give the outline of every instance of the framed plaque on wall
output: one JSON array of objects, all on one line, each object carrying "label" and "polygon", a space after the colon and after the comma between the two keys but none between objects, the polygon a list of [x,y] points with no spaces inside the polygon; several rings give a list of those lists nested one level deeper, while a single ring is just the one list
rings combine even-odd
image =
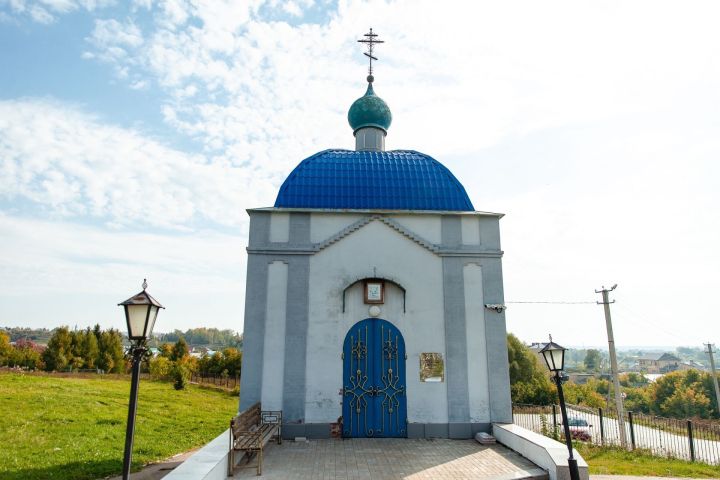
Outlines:
[{"label": "framed plaque on wall", "polygon": [[364,302],[367,304],[384,304],[384,282],[380,280],[366,280],[364,284]]}]

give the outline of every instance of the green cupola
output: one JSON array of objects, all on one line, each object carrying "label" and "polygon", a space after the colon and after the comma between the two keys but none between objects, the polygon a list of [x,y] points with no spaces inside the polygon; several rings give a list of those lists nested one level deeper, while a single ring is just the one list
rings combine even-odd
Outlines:
[{"label": "green cupola", "polygon": [[380,129],[386,133],[392,122],[392,115],[390,110],[385,101],[375,94],[372,84],[373,79],[371,75],[368,78],[369,83],[365,95],[356,100],[351,106],[348,113],[348,121],[355,134],[360,129],[366,127],[371,127]]}]

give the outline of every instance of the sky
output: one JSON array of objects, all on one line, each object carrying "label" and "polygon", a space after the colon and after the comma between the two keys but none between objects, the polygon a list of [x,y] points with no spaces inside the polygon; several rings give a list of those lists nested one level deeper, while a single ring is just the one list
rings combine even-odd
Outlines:
[{"label": "sky", "polygon": [[357,41],[371,27],[386,42],[376,49],[375,90],[394,112],[386,149],[413,149],[429,154],[447,166],[463,184],[477,210],[505,213],[501,222],[507,329],[526,342],[553,340],[567,346],[608,346],[599,288],[619,284],[610,297],[617,346],[700,346],[707,341],[720,344],[717,313],[720,231],[720,6],[717,2],[613,1],[492,2],[271,0],[227,1],[0,0],[0,325],[42,327],[99,325],[125,329],[119,302],[138,292],[145,277],[149,291],[168,308],[158,316],[156,331],[206,326],[242,331],[249,208],[273,206],[281,182],[302,159],[327,148],[355,148],[346,110],[366,89],[367,64]]}]

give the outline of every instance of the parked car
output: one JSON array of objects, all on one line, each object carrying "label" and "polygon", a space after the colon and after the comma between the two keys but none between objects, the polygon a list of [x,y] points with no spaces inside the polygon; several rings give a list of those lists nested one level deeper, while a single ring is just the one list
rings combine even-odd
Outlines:
[{"label": "parked car", "polygon": [[568,425],[571,431],[583,431],[589,433],[592,427],[585,419],[577,417],[568,417]]},{"label": "parked car", "polygon": [[577,417],[568,417],[568,425],[570,432],[572,438],[576,440],[585,441],[591,440],[591,431],[592,425],[588,423],[585,419]]}]

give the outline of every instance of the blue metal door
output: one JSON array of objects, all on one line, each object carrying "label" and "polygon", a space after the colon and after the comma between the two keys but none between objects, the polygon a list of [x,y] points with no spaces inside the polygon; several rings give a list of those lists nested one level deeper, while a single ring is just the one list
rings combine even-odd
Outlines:
[{"label": "blue metal door", "polygon": [[406,437],[407,410],[406,405],[405,349],[403,338],[399,330],[389,322],[381,319],[369,318],[356,323],[346,335],[343,348],[343,436],[348,437]]}]

